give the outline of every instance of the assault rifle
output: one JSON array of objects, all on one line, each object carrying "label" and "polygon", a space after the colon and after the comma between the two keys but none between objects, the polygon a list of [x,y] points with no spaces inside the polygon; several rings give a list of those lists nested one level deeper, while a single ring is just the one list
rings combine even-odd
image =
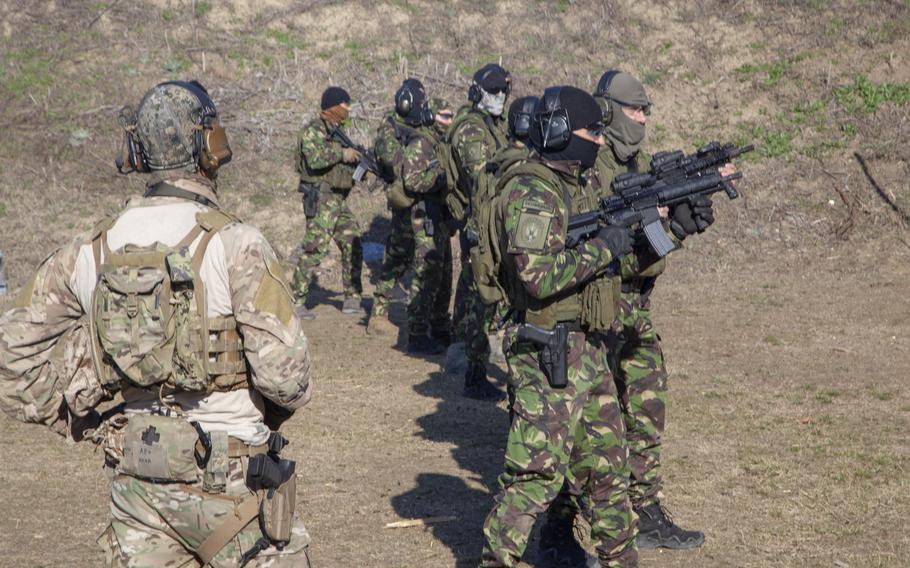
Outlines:
[{"label": "assault rifle", "polygon": [[[651,161],[651,171],[646,173],[628,173],[616,177],[611,184],[614,195],[602,198],[597,210],[571,216],[568,225],[567,246],[572,247],[597,233],[601,225],[631,226],[639,224],[655,253],[662,258],[676,247],[664,231],[658,207],[668,207],[687,201],[692,202],[698,196],[709,195],[723,190],[730,199],[736,199],[739,195],[731,182],[743,177],[739,172],[723,177],[717,169],[738,156],[755,149],[752,144],[739,148],[732,144],[721,145],[717,142],[712,142],[687,156],[680,150],[661,152],[654,155]],[[696,219],[699,229],[703,230],[706,226]]]},{"label": "assault rifle", "polygon": [[340,125],[334,127],[329,133],[329,139],[333,139],[337,141],[345,148],[351,148],[355,150],[361,155],[358,164],[352,177],[357,182],[361,182],[368,171],[373,173],[377,178],[381,179],[387,183],[394,181],[388,178],[388,174],[384,172],[382,167],[373,150],[369,150],[360,145],[354,143],[341,129]]}]

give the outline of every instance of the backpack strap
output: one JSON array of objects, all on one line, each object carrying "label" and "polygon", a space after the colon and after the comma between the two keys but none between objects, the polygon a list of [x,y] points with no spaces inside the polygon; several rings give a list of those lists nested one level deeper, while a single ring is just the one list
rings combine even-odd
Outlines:
[{"label": "backpack strap", "polygon": [[218,204],[199,194],[179,188],[166,182],[160,182],[148,188],[143,197],[175,197],[184,199],[198,203],[213,209],[219,209]]}]

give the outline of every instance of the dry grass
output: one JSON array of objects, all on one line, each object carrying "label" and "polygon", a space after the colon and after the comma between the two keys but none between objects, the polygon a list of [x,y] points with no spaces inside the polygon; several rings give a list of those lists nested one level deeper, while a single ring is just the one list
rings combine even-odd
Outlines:
[{"label": "dry grass", "polygon": [[[614,65],[643,76],[655,105],[648,132],[651,150],[693,146],[709,139],[756,141],[761,150],[743,164],[742,200],[719,203],[718,224],[676,256],[654,299],[671,371],[671,411],[666,443],[667,501],[683,524],[705,529],[709,543],[697,552],[643,554],[642,566],[799,566],[900,567],[910,558],[907,431],[910,420],[908,337],[910,167],[907,83],[910,77],[910,7],[906,0],[850,2],[845,0],[660,2],[435,2],[403,0],[351,3],[244,1],[51,2],[11,1],[0,6],[0,239],[12,289],[20,287],[41,258],[141,188],[142,179],[118,177],[112,164],[119,140],[115,111],[160,80],[195,76],[210,88],[227,124],[236,158],[219,180],[226,208],[259,225],[281,253],[290,257],[303,232],[290,151],[295,132],[311,115],[321,90],[329,83],[345,84],[356,98],[354,134],[366,142],[404,74],[421,76],[431,91],[459,104],[473,68],[500,59],[516,76],[516,94],[536,93],[552,82],[592,87],[603,70]],[[305,465],[301,507],[314,536],[314,555],[319,566],[469,566],[479,555],[479,529],[500,466],[506,410],[459,399],[459,379],[439,372],[438,363],[412,359],[364,337],[362,326],[322,305],[310,332],[319,372],[317,398],[290,426],[293,454]],[[1,420],[0,443],[7,460],[0,474],[0,566],[93,566],[101,562],[91,540],[106,524],[105,481],[90,447],[66,447],[40,430]],[[382,196],[355,192],[354,207],[371,240],[382,240],[385,216]],[[456,514],[462,520],[427,529],[381,530],[391,519]],[[338,290],[337,265],[330,262],[321,277],[323,288]]]}]

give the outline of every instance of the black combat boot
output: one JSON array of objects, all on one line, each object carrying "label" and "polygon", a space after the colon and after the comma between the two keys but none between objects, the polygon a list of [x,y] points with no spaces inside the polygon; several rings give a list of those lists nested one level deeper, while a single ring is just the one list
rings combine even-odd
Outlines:
[{"label": "black combat boot", "polygon": [[408,338],[407,349],[408,353],[430,355],[435,355],[443,353],[447,348],[425,334],[409,334]]},{"label": "black combat boot", "polygon": [[702,532],[682,529],[673,522],[672,518],[666,510],[658,501],[644,507],[635,507],[634,510],[639,517],[638,530],[638,548],[642,550],[652,550],[660,547],[672,549],[688,549],[700,547],[704,544],[705,537]]},{"label": "black combat boot", "polygon": [[451,333],[448,329],[434,330],[431,329],[430,333],[430,337],[434,340],[442,345],[447,348],[452,342],[452,337]]},{"label": "black combat boot", "polygon": [[465,397],[479,400],[489,400],[496,401],[501,400],[506,395],[487,380],[486,368],[483,364],[473,363],[469,367],[465,374],[464,391],[463,393]]},{"label": "black combat boot", "polygon": [[545,562],[544,567],[599,568],[600,563],[597,557],[587,552],[579,543],[574,533],[574,514],[565,514],[552,511],[547,513],[546,520],[540,529],[539,552],[540,560]]}]

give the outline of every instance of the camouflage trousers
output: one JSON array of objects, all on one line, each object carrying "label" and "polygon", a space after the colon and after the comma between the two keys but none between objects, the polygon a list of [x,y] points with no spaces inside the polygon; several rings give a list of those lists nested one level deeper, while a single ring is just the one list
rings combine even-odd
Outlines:
[{"label": "camouflage trousers", "polygon": [[[154,483],[123,475],[115,475],[111,482],[111,523],[97,540],[105,555],[104,567],[156,568],[164,566],[193,568],[200,565],[192,552],[227,519],[234,518],[237,500],[252,495],[244,480],[244,472],[248,458],[230,458],[225,493],[206,493],[200,484]],[[246,566],[263,568],[280,567],[310,567],[307,551],[310,536],[296,512],[290,542],[281,552],[272,546],[260,553]],[[251,549],[262,535],[258,519],[254,519],[221,549],[207,566],[214,568],[231,568],[239,566],[242,555]]]},{"label": "camouflage trousers", "polygon": [[426,334],[429,329],[438,332],[448,332],[450,324],[448,311],[451,297],[452,265],[452,255],[449,231],[446,224],[429,218],[425,207],[416,206],[406,209],[393,209],[391,227],[387,238],[380,280],[374,291],[373,316],[386,316],[391,302],[391,291],[413,263],[414,272],[410,288],[410,300],[407,311],[409,333],[416,335]]},{"label": "camouflage trousers", "polygon": [[328,191],[322,191],[319,198],[319,209],[316,217],[307,221],[306,234],[302,243],[303,253],[298,263],[292,281],[292,287],[297,303],[301,305],[305,303],[314,272],[328,253],[330,243],[333,239],[341,251],[342,283],[345,297],[359,298],[362,293],[361,275],[362,271],[363,257],[360,229],[354,216],[342,195]]},{"label": "camouflage trousers", "polygon": [[619,317],[621,331],[610,346],[611,368],[616,370],[615,377],[622,407],[631,467],[630,497],[634,505],[643,507],[661,499],[662,481],[660,464],[661,440],[665,425],[667,393],[667,374],[659,336],[653,327],[649,298],[642,302],[642,296],[636,292],[621,294]]},{"label": "camouflage trousers", "polygon": [[628,467],[624,428],[603,337],[597,334],[570,333],[568,385],[563,389],[552,389],[540,368],[538,348],[524,342],[514,343],[515,327],[507,331],[510,380],[514,389],[513,417],[507,442],[504,473],[499,478],[501,489],[484,524],[485,544],[480,565],[484,567],[517,566],[526,547],[536,516],[546,510],[566,483],[591,524],[591,536],[603,566],[628,568],[638,565],[634,537],[634,520],[627,494]]},{"label": "camouflage trousers", "polygon": [[465,235],[465,228],[459,229],[460,259],[461,269],[456,282],[455,297],[452,320],[454,341],[466,341],[467,332],[466,328],[469,303],[469,299],[473,285],[473,273],[470,265],[469,244]]}]

